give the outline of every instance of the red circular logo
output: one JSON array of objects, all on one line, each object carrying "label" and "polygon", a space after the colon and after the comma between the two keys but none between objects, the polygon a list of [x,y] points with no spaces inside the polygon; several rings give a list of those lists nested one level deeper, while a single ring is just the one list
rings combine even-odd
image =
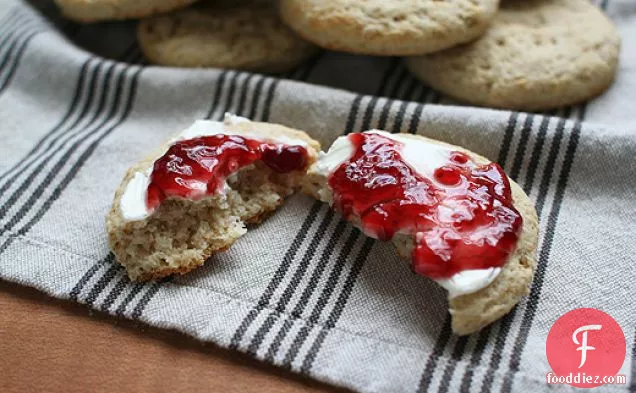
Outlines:
[{"label": "red circular logo", "polygon": [[[616,321],[608,314],[593,308],[579,308],[566,313],[557,320],[549,331],[546,343],[546,353],[548,361],[554,373],[554,383],[566,383],[573,386],[589,388],[603,385],[616,376],[623,364],[626,354],[626,341],[623,331]],[[550,375],[548,375],[548,383],[550,383]]]}]

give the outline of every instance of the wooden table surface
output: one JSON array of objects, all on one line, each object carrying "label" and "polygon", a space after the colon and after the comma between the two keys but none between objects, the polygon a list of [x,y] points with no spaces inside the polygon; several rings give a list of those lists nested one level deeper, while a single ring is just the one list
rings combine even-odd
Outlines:
[{"label": "wooden table surface", "polygon": [[53,299],[33,289],[0,281],[0,392],[145,392],[262,392],[340,392],[344,391],[300,377],[254,360],[243,355],[203,343],[177,332],[152,328],[135,322],[110,317],[104,314],[89,311],[85,306]]}]

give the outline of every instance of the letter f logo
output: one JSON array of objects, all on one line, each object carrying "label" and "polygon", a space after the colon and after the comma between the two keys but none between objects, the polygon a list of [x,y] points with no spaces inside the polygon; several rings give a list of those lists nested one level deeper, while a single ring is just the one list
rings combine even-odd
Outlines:
[{"label": "letter f logo", "polygon": [[[588,350],[595,350],[595,348],[587,345],[588,339],[588,330],[600,330],[602,327],[602,325],[586,325],[580,327],[573,332],[572,338],[573,342],[578,345],[580,344],[581,346],[577,348],[577,351],[581,351],[581,362],[578,368],[581,368],[585,364],[586,360],[586,354]],[[582,333],[582,342],[580,343],[577,338],[578,333]]]}]

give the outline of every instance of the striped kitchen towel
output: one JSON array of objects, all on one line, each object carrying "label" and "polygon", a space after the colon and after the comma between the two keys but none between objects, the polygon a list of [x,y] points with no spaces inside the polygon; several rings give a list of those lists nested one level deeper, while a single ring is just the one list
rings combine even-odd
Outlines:
[{"label": "striped kitchen towel", "polygon": [[[607,385],[601,391],[635,391],[636,279],[636,114],[636,1],[628,0],[599,1],[618,25],[624,41],[618,82],[604,95],[588,103],[543,114],[498,111],[461,106],[412,79],[398,59],[322,53],[297,70],[279,78],[228,70],[184,70],[146,66],[134,41],[134,23],[110,23],[82,26],[62,20],[51,1],[0,0],[0,275],[2,279],[35,287],[55,297],[70,299],[108,313],[183,332],[327,382],[365,392],[484,392],[540,391],[546,389],[545,376],[550,369],[545,356],[546,333],[559,316],[577,307],[599,307],[617,320],[626,335],[628,354],[620,373],[627,376],[627,385]],[[219,119],[227,112],[308,130],[327,147],[339,135],[371,128],[417,133],[463,146],[499,162],[535,201],[541,222],[537,274],[529,297],[508,316],[479,333],[462,339],[451,334],[444,291],[428,280],[415,275],[396,257],[392,246],[368,239],[326,206],[301,195],[292,196],[279,212],[251,231],[227,252],[215,256],[203,267],[183,277],[147,284],[130,283],[108,249],[104,221],[114,192],[127,168],[176,132],[200,118]],[[551,386],[554,391],[569,391],[566,386]]]}]

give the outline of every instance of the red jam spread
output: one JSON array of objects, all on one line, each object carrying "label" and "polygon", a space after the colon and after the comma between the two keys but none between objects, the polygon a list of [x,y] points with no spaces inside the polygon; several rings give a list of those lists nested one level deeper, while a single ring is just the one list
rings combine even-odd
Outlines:
[{"label": "red jam spread", "polygon": [[428,178],[415,171],[401,156],[402,142],[374,133],[358,133],[347,136],[354,147],[353,156],[337,168],[330,176],[328,181],[334,195],[334,205],[347,217],[354,215],[360,218],[362,228],[365,233],[383,240],[390,240],[396,232],[412,235],[415,239],[415,247],[412,253],[412,268],[416,273],[433,278],[448,278],[461,271],[503,266],[516,245],[523,218],[513,206],[509,181],[499,164],[477,165],[466,155],[460,152],[449,152],[448,163],[434,171],[434,179]]},{"label": "red jam spread", "polygon": [[162,157],[155,161],[147,194],[147,207],[151,211],[158,207],[166,197],[177,197],[193,199],[215,194],[222,189],[226,178],[240,169],[260,160],[268,167],[279,174],[307,168],[308,160],[307,151],[303,146],[270,143],[235,135],[218,135],[198,137],[174,143]]}]

